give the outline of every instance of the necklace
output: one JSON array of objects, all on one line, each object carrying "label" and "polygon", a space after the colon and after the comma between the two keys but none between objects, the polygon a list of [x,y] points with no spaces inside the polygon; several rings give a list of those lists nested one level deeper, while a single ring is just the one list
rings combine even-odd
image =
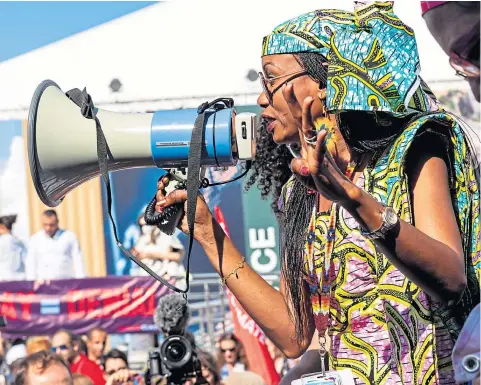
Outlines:
[{"label": "necklace", "polygon": [[[309,228],[307,243],[307,250],[309,265],[309,286],[315,323],[319,336],[319,342],[320,346],[319,351],[321,359],[321,368],[323,376],[325,371],[326,340],[326,335],[329,325],[330,300],[331,284],[334,277],[332,273],[331,262],[332,250],[333,252],[336,236],[336,226],[339,207],[334,201],[331,206],[325,246],[321,254],[323,261],[321,273],[321,282],[315,271],[314,253],[316,222],[317,211],[319,211],[320,199],[318,199],[315,206]],[[348,164],[344,174],[351,182],[358,166],[362,163],[360,158],[359,162],[351,160]]]}]

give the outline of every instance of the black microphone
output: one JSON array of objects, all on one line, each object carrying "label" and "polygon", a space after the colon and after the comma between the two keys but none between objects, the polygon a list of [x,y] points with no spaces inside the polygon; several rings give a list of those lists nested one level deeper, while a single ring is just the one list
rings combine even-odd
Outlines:
[{"label": "black microphone", "polygon": [[187,305],[187,301],[181,294],[174,293],[162,296],[158,302],[154,317],[154,322],[164,334],[165,336],[176,335],[183,335],[187,327],[191,314],[189,307]]}]

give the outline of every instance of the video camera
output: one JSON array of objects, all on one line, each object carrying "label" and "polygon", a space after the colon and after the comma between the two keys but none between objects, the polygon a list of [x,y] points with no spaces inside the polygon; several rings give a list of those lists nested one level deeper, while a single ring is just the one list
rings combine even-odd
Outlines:
[{"label": "video camera", "polygon": [[195,385],[205,384],[206,382],[202,375],[201,363],[197,355],[195,348],[195,342],[190,342],[185,333],[190,317],[190,310],[187,305],[186,299],[181,295],[172,293],[161,297],[157,305],[154,317],[154,322],[166,337],[159,348],[149,352],[148,368],[145,374],[145,381],[146,385],[151,385],[164,384],[163,380],[166,379],[165,385],[181,385],[190,379],[195,379]]},{"label": "video camera", "polygon": [[166,338],[159,349],[149,352],[148,368],[145,375],[145,381],[146,385],[155,385],[161,383],[165,377],[167,380],[166,385],[181,385],[190,379],[195,379],[195,384],[199,385],[208,383],[202,375],[201,363],[194,348],[187,338],[180,335],[174,335]]}]

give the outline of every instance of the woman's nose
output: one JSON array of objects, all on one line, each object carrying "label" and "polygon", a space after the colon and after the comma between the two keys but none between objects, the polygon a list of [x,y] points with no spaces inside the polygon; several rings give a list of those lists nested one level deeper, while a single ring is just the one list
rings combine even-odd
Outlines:
[{"label": "woman's nose", "polygon": [[269,106],[269,102],[267,97],[264,91],[263,92],[262,91],[258,97],[257,102],[257,103],[260,107],[265,109],[266,108]]}]

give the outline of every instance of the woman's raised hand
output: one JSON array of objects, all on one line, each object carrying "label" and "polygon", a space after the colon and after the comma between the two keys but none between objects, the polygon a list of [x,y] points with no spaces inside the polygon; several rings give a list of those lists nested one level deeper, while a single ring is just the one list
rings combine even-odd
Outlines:
[{"label": "woman's raised hand", "polygon": [[310,96],[305,98],[301,106],[296,97],[293,90],[292,84],[287,84],[282,91],[291,113],[298,125],[300,142],[304,150],[302,158],[296,158],[291,161],[291,169],[301,181],[309,188],[314,188],[327,199],[342,204],[347,204],[351,202],[352,198],[357,192],[358,188],[345,176],[336,163],[327,149],[328,133],[326,129],[322,129],[317,133],[311,113],[312,105],[316,100]]},{"label": "woman's raised hand", "polygon": [[[197,202],[195,220],[195,225],[194,238],[199,242],[212,240],[213,235],[213,225],[215,221],[205,201],[201,195],[198,195]],[[184,202],[185,213],[187,213],[187,191],[182,189],[174,190],[166,196],[165,193],[165,189],[169,183],[168,177],[164,177],[158,180],[156,198],[157,202],[155,208],[157,212],[161,213],[164,208],[171,206],[175,204]],[[187,220],[187,215],[184,215],[181,222],[178,227],[186,234],[189,235],[189,232]]]}]

